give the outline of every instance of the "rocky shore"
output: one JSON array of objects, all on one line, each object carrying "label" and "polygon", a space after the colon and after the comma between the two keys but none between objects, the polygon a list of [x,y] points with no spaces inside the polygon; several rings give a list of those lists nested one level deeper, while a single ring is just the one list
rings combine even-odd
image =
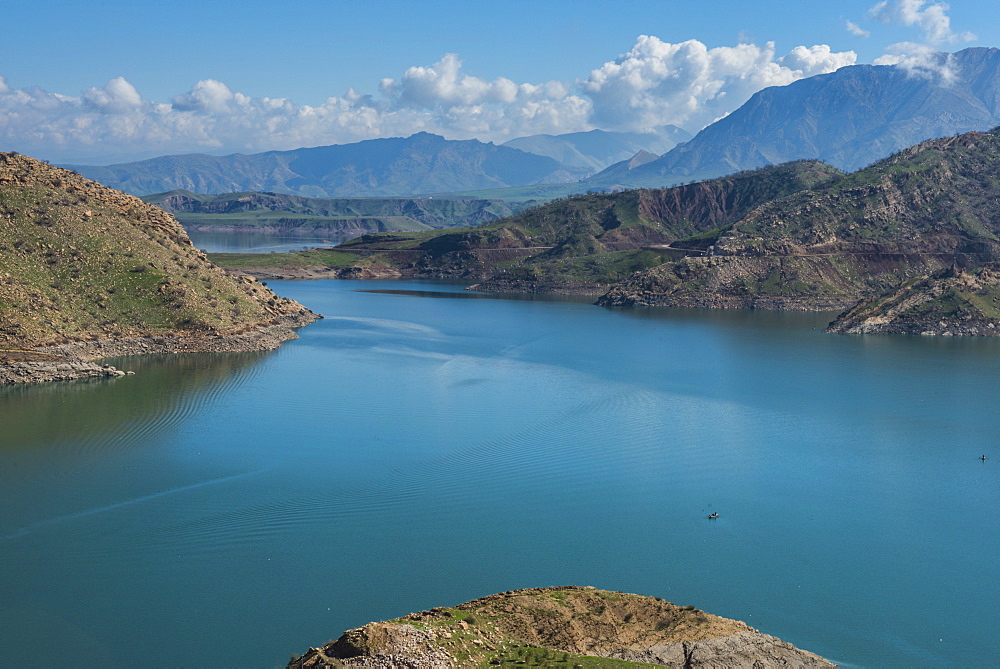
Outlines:
[{"label": "rocky shore", "polygon": [[827,328],[827,332],[839,334],[891,334],[937,336],[1000,336],[1000,274],[994,266],[988,266],[975,271],[966,271],[955,266],[934,274],[909,281],[880,297],[863,301],[841,315]]},{"label": "rocky shore", "polygon": [[199,352],[222,353],[272,350],[287,340],[298,338],[295,330],[323,317],[307,309],[297,312],[276,317],[272,322],[250,327],[238,332],[187,333],[152,335],[129,337],[110,337],[39,348],[33,351],[0,351],[0,384],[33,383],[99,377],[118,377],[130,373],[94,361],[114,357],[134,355]]},{"label": "rocky shore", "polygon": [[819,656],[757,631],[740,621],[718,617],[690,606],[680,607],[658,598],[601,590],[591,587],[569,586],[508,591],[451,607],[440,607],[385,622],[376,622],[345,632],[338,640],[308,651],[288,664],[289,669],[348,667],[383,668],[442,668],[521,664],[588,667],[615,666],[753,667],[757,669],[836,666]]}]

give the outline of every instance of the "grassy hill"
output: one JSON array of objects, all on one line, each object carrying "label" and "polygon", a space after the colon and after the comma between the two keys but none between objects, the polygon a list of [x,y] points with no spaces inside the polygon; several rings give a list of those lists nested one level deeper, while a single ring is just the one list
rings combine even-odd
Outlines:
[{"label": "grassy hill", "polygon": [[228,276],[191,245],[183,229],[168,213],[137,198],[104,187],[73,173],[18,154],[0,154],[0,349],[28,349],[69,343],[142,336],[186,337],[231,334],[277,323],[285,317],[308,313],[300,304],[278,297],[256,281]]},{"label": "grassy hill", "polygon": [[711,253],[665,264],[629,278],[601,300],[609,305],[747,306],[785,308],[845,308],[863,297],[873,297],[913,278],[930,274],[951,266],[977,267],[1000,258],[1000,132],[990,131],[925,142],[909,148],[871,166],[830,183],[768,202],[728,227],[716,238]]}]

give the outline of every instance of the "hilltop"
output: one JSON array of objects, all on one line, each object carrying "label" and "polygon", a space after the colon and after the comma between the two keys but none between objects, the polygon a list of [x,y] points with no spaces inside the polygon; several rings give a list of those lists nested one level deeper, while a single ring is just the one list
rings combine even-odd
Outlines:
[{"label": "hilltop", "polygon": [[[44,361],[71,366],[55,377],[79,375],[81,361],[131,353],[176,351],[263,350],[295,336],[291,328],[311,322],[316,316],[296,302],[279,297],[254,279],[231,277],[195,249],[177,221],[161,209],[67,171],[24,156],[0,153],[0,347],[5,365],[0,381],[37,380],[49,376],[36,370]],[[97,366],[83,366],[96,374]]]},{"label": "hilltop", "polygon": [[658,598],[574,586],[517,590],[496,594],[453,607],[440,607],[385,622],[375,622],[344,633],[338,640],[310,650],[287,666],[291,669],[342,667],[478,667],[530,664],[554,667],[752,666],[764,669],[772,667],[830,667],[835,666],[813,654],[759,632],[744,623],[706,613],[691,606],[680,607]]}]

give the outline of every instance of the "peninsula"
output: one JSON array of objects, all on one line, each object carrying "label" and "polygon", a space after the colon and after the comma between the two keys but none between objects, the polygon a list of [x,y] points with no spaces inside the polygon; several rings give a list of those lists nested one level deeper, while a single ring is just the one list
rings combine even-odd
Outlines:
[{"label": "peninsula", "polygon": [[279,297],[254,278],[229,276],[195,248],[177,221],[161,209],[60,168],[14,153],[0,153],[0,384],[120,375],[125,372],[92,362],[105,357],[150,353],[267,350],[295,336],[293,329],[314,321],[318,316],[296,302]]},{"label": "peninsula", "polygon": [[451,607],[439,607],[346,631],[340,638],[321,647],[311,649],[288,664],[288,669],[324,669],[336,667],[417,667],[425,668],[480,667],[532,664],[553,667],[649,667],[658,666],[713,667],[753,666],[762,669],[785,667],[815,668],[836,666],[816,655],[760,632],[742,622],[716,616],[689,606],[677,606],[658,598],[575,586],[515,590],[496,594]]}]

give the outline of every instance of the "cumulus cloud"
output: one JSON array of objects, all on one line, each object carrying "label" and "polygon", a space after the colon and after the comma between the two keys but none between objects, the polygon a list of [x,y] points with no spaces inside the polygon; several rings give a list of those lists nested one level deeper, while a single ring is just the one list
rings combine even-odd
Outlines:
[{"label": "cumulus cloud", "polygon": [[966,32],[957,34],[952,31],[949,17],[946,12],[951,8],[946,3],[940,2],[929,3],[925,0],[881,0],[868,11],[871,17],[884,23],[893,23],[919,28],[924,34],[924,40],[929,44],[938,45],[950,42],[971,41],[976,39],[974,34]]},{"label": "cumulus cloud", "polygon": [[848,19],[845,23],[846,30],[850,33],[856,36],[866,38],[870,37],[870,32],[862,28],[857,24],[849,20]]},{"label": "cumulus cloud", "polygon": [[673,124],[696,130],[729,113],[745,102],[752,94],[765,87],[788,84],[800,78],[833,71],[856,61],[855,52],[833,52],[829,46],[796,47],[787,55],[776,58],[774,44],[769,42],[763,47],[752,44],[711,48],[696,40],[674,43],[664,42],[654,36],[640,36],[630,51],[592,71],[581,86],[594,104],[593,121],[601,127],[642,131],[666,124]]},{"label": "cumulus cloud", "polygon": [[881,0],[868,11],[872,18],[884,23],[916,28],[922,33],[921,41],[907,41],[895,43],[887,47],[885,54],[872,62],[877,65],[898,65],[914,76],[939,78],[943,83],[949,83],[957,77],[951,58],[940,52],[942,46],[953,43],[974,41],[977,37],[969,32],[956,33],[952,30],[950,18],[947,13],[950,8],[946,3],[923,0]]},{"label": "cumulus cloud", "polygon": [[301,105],[281,97],[252,98],[214,79],[199,80],[188,92],[173,96],[169,103],[146,100],[128,80],[118,76],[103,86],[90,88],[77,97],[48,92],[36,87],[16,89],[0,76],[0,150],[16,150],[62,162],[109,162],[177,152],[249,152],[351,142],[430,131],[455,139],[473,138],[500,142],[527,134],[555,134],[596,129],[643,131],[672,122],[693,132],[736,109],[756,91],[853,64],[857,58],[853,52],[833,52],[827,45],[797,47],[778,57],[772,44],[710,48],[695,39],[675,44],[641,35],[629,52],[592,70],[588,77],[572,82],[519,83],[504,77],[488,80],[466,73],[458,55],[448,53],[431,65],[409,67],[399,77],[382,79],[376,95],[361,94],[352,89],[316,105]]}]

